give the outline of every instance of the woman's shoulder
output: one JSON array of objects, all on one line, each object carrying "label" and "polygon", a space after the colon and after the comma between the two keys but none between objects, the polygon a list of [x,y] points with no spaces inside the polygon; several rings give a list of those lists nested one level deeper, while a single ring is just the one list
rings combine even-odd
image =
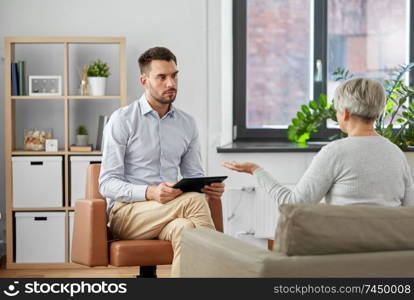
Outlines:
[{"label": "woman's shoulder", "polygon": [[335,152],[340,149],[344,147],[345,144],[346,146],[348,142],[344,140],[348,139],[347,138],[343,138],[341,139],[335,140],[329,143],[321,148],[321,151],[328,153],[329,152]]},{"label": "woman's shoulder", "polygon": [[404,155],[400,148],[396,145],[386,138],[382,136],[358,136],[356,137],[348,137],[340,139],[333,141],[325,146],[323,148],[325,152],[333,152],[337,154],[346,153],[354,153],[352,154],[360,153],[362,154],[367,152],[386,152],[390,154],[395,154]]}]

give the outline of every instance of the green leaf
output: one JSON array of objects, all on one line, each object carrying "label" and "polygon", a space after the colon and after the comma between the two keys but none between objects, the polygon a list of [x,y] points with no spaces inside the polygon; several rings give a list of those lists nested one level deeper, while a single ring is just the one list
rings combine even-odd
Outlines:
[{"label": "green leaf", "polygon": [[412,104],[409,106],[409,111],[413,112],[414,114],[414,101],[410,103]]},{"label": "green leaf", "polygon": [[304,105],[301,106],[303,112],[307,115],[309,116],[311,113],[311,112],[308,106]]},{"label": "green leaf", "polygon": [[318,107],[317,103],[313,100],[309,102],[309,106],[314,110],[317,110],[318,108]]},{"label": "green leaf", "polygon": [[395,102],[391,101],[388,100],[386,104],[386,110],[388,111],[392,111],[394,106],[395,106]]},{"label": "green leaf", "polygon": [[300,111],[298,112],[297,113],[297,117],[301,120],[305,120],[306,118],[304,114]]},{"label": "green leaf", "polygon": [[402,97],[399,101],[399,105],[400,105],[404,104],[407,100],[407,97]]},{"label": "green leaf", "polygon": [[294,126],[290,125],[289,127],[288,125],[288,139],[293,142],[297,141],[296,140],[297,135],[296,132],[296,128]]},{"label": "green leaf", "polygon": [[298,137],[297,143],[302,144],[306,143],[306,142],[310,137],[310,133],[308,132],[303,133],[299,138]]},{"label": "green leaf", "polygon": [[327,107],[328,102],[327,101],[327,96],[324,94],[320,94],[319,97],[319,101],[322,107]]}]

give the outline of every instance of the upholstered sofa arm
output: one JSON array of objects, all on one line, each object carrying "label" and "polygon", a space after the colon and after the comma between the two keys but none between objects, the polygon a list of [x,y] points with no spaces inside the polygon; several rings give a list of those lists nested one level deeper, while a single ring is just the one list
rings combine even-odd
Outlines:
[{"label": "upholstered sofa arm", "polygon": [[73,262],[89,266],[108,266],[108,261],[107,228],[106,203],[103,199],[82,199],[76,201],[73,233],[71,258]]},{"label": "upholstered sofa arm", "polygon": [[207,229],[188,229],[183,232],[181,243],[181,277],[271,277],[275,278],[280,277],[389,277],[414,277],[414,251],[390,251],[359,253],[303,256],[287,256],[278,252],[265,250],[248,244],[244,242],[218,232]]},{"label": "upholstered sofa arm", "polygon": [[264,261],[271,252],[251,245],[216,231],[202,228],[190,229],[184,231],[181,240],[181,277],[260,277],[264,266]]}]

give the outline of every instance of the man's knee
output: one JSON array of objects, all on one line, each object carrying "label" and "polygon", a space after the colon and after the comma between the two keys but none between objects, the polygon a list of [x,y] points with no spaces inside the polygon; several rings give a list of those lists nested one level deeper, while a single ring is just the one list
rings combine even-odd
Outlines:
[{"label": "man's knee", "polygon": [[181,231],[185,229],[190,229],[195,228],[195,225],[191,220],[183,218],[178,218],[174,220],[174,224],[178,231]]},{"label": "man's knee", "polygon": [[201,193],[194,192],[190,192],[189,194],[188,192],[188,198],[187,198],[189,202],[201,204],[206,204],[207,202],[205,194]]}]

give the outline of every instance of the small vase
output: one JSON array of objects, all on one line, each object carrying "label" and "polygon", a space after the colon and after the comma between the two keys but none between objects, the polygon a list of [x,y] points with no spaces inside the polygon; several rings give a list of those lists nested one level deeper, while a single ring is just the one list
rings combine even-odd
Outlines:
[{"label": "small vase", "polygon": [[88,96],[89,94],[88,81],[86,80],[81,80],[79,91],[80,91],[80,95],[83,96]]},{"label": "small vase", "polygon": [[76,138],[76,145],[80,146],[84,146],[88,145],[88,135],[77,135]]},{"label": "small vase", "polygon": [[90,93],[88,93],[92,96],[103,96],[105,95],[106,83],[106,77],[88,77],[89,89]]}]

